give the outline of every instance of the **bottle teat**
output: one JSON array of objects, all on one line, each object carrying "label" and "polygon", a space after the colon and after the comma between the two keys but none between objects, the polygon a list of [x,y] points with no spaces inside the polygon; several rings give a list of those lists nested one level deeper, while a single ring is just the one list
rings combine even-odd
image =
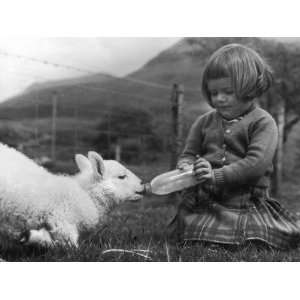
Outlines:
[{"label": "bottle teat", "polygon": [[152,191],[151,184],[149,183],[145,183],[144,186],[144,194],[147,194],[145,195],[150,194],[152,193]]}]

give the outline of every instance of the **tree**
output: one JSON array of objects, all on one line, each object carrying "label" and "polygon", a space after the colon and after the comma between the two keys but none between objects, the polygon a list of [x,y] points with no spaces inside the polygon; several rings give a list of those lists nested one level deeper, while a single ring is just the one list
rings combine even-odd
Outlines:
[{"label": "tree", "polygon": [[154,132],[152,122],[152,117],[150,113],[141,109],[130,107],[125,108],[117,108],[113,109],[104,116],[97,127],[99,133],[94,143],[98,151],[103,154],[107,158],[115,158],[115,153],[117,144],[122,150],[122,159],[128,162],[139,162],[142,160],[146,161],[155,160],[158,156],[159,151],[161,151],[161,140]]}]

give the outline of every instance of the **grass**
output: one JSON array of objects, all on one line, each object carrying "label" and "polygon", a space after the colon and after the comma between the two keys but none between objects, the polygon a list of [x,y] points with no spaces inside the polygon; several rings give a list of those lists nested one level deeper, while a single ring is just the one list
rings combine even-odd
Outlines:
[{"label": "grass", "polygon": [[102,262],[106,261],[115,262],[124,261],[147,262],[170,262],[211,261],[217,262],[230,261],[238,262],[243,261],[300,261],[300,249],[282,250],[278,250],[270,247],[264,244],[249,243],[244,246],[229,246],[215,245],[208,243],[192,243],[178,244],[168,241],[164,234],[168,220],[173,214],[175,210],[175,206],[169,201],[162,201],[158,198],[145,198],[141,203],[127,203],[114,210],[110,215],[107,223],[103,227],[99,226],[95,231],[86,233],[81,237],[79,249],[70,248],[66,249],[61,248],[51,249],[24,247],[20,245],[4,244],[0,246],[1,257],[8,261],[53,261],[57,262],[62,261],[83,261]]},{"label": "grass", "polygon": [[[165,234],[167,223],[175,212],[176,200],[169,197],[156,197],[145,197],[140,203],[125,203],[112,211],[106,224],[97,228],[92,232],[86,232],[81,237],[78,249],[70,248],[43,249],[39,248],[25,247],[13,243],[8,239],[0,245],[0,257],[7,261],[18,261],[22,262],[37,261],[71,261],[114,262],[127,261],[150,262],[170,262],[211,261],[217,262],[230,261],[238,262],[243,261],[300,261],[300,249],[280,250],[272,248],[265,244],[249,243],[244,246],[229,246],[215,245],[205,242],[178,244],[167,240]],[[300,194],[299,181],[300,176],[294,175],[293,180],[287,178],[282,187],[282,202],[293,212],[300,212],[300,206],[297,200]],[[156,175],[168,170],[169,160],[165,158],[163,163],[147,164],[139,166],[130,166],[128,167],[147,182]]]}]

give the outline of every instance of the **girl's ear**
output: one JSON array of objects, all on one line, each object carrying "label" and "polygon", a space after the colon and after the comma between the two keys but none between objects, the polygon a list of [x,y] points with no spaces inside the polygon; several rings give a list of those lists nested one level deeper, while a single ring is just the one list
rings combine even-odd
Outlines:
[{"label": "girl's ear", "polygon": [[81,154],[76,154],[75,157],[75,159],[78,169],[82,172],[89,170],[92,170],[92,166],[91,163],[88,158]]},{"label": "girl's ear", "polygon": [[93,172],[96,177],[98,177],[103,178],[104,176],[105,170],[103,158],[96,152],[92,151],[89,151],[88,154],[88,158],[92,166]]}]

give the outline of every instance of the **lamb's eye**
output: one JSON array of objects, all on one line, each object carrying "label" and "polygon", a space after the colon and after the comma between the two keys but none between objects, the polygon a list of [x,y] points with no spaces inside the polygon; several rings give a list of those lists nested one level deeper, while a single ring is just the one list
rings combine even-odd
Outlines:
[{"label": "lamb's eye", "polygon": [[120,179],[125,179],[126,177],[126,175],[121,175],[117,177]]}]

